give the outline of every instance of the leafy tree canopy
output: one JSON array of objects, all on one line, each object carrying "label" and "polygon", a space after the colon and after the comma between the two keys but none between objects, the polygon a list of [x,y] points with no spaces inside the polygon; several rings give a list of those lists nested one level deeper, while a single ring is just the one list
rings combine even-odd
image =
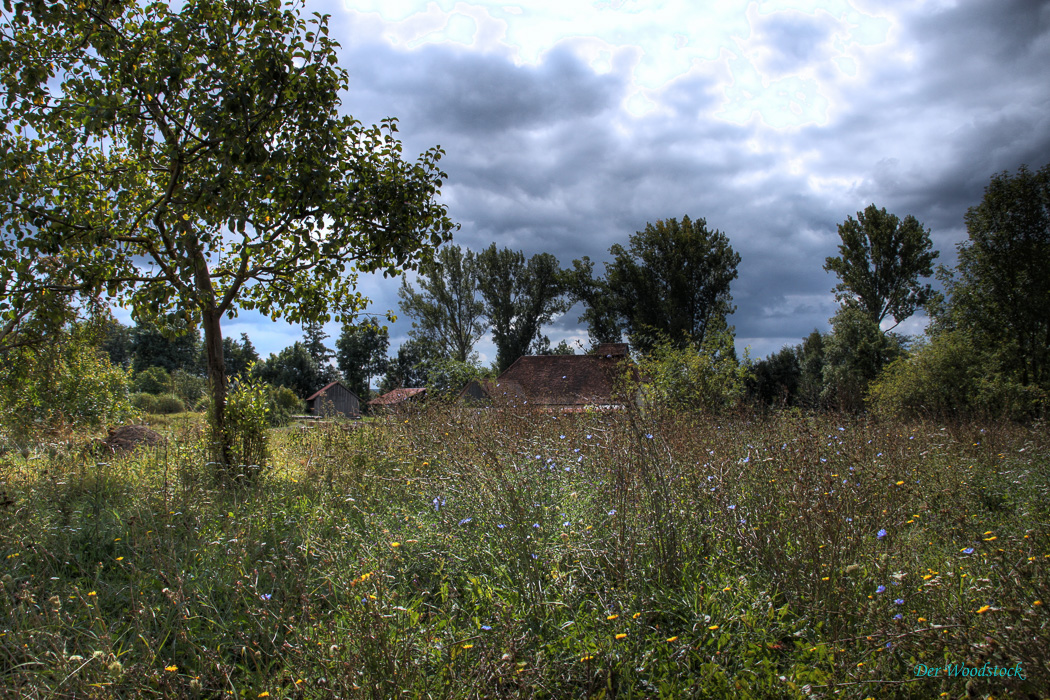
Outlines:
[{"label": "leafy tree canopy", "polygon": [[320,389],[325,385],[321,371],[318,365],[302,342],[297,342],[276,354],[271,354],[266,360],[255,365],[254,375],[271,385],[277,387],[286,387],[294,391],[299,398],[305,399]]},{"label": "leafy tree canopy", "polygon": [[680,221],[676,219],[660,220],[631,236],[628,248],[616,244],[609,249],[613,259],[606,267],[606,288],[613,313],[636,347],[646,353],[660,335],[673,343],[702,345],[708,326],[714,322],[720,324],[733,312],[729,285],[736,278],[740,257],[732,248],[727,237],[721,231],[708,229],[705,219],[692,220],[687,216]]},{"label": "leafy tree canopy", "polygon": [[480,270],[478,283],[492,329],[497,352],[497,368],[502,372],[521,356],[526,355],[538,340],[542,346],[542,326],[570,307],[566,279],[556,258],[548,253],[536,254],[527,260],[522,252],[499,248],[494,244],[477,256]]},{"label": "leafy tree canopy", "polygon": [[877,325],[888,315],[892,316],[896,325],[912,315],[917,308],[927,303],[935,294],[929,284],[921,285],[918,278],[933,275],[932,262],[940,255],[933,250],[929,230],[909,214],[902,220],[873,204],[838,226],[840,238],[839,255],[826,258],[824,269],[835,273],[841,281],[834,288],[838,300],[861,308]]},{"label": "leafy tree canopy", "polygon": [[996,355],[1000,369],[1014,374],[1023,385],[1037,385],[1050,390],[1050,167],[1050,163],[1036,172],[1022,166],[1014,176],[1004,172],[993,176],[980,204],[969,209],[966,216],[968,239],[959,244],[958,278],[944,272],[951,298],[944,319],[939,319],[939,324],[964,330],[986,351]]},{"label": "leafy tree canopy", "polygon": [[421,268],[418,283],[421,291],[416,291],[404,280],[399,293],[401,311],[413,319],[410,337],[430,344],[439,349],[442,355],[464,363],[469,359],[476,343],[487,330],[487,325],[484,321],[484,303],[477,297],[479,268],[475,253],[455,245],[448,245],[439,250],[435,259]]},{"label": "leafy tree canopy", "polygon": [[[450,236],[453,226],[436,200],[444,175],[439,169],[440,148],[429,149],[413,163],[402,159],[394,120],[367,127],[340,112],[340,95],[349,82],[329,35],[327,17],[300,18],[302,4],[270,0],[190,0],[176,4],[84,0],[78,3],[6,3],[0,22],[0,80],[5,94],[0,109],[0,215],[4,228],[0,254],[7,260],[55,260],[49,291],[105,292],[141,321],[154,321],[171,336],[204,325],[216,434],[222,436],[226,388],[220,320],[244,308],[297,322],[351,318],[366,302],[355,289],[357,271],[397,274]],[[44,304],[41,289],[15,302]],[[28,283],[23,261],[13,286]],[[228,465],[228,443],[216,458]]]},{"label": "leafy tree canopy", "polygon": [[370,394],[370,386],[371,378],[383,374],[386,370],[388,361],[386,355],[389,344],[389,334],[388,329],[369,322],[358,325],[345,325],[336,343],[338,365],[345,378],[347,388],[354,392],[362,400],[367,401]]}]

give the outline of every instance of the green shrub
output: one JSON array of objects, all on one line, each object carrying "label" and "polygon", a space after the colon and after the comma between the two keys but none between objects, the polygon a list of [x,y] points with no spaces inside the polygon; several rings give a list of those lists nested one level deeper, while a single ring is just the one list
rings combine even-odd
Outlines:
[{"label": "green shrub", "polygon": [[158,397],[152,394],[143,392],[139,392],[131,395],[130,402],[135,408],[145,413],[157,414]]},{"label": "green shrub", "polygon": [[172,378],[164,368],[157,366],[149,367],[135,374],[132,384],[132,391],[158,395],[171,391],[172,383]]},{"label": "green shrub", "polygon": [[889,366],[871,387],[869,401],[873,412],[886,417],[920,417],[977,416],[1018,419],[1038,413],[1047,400],[1039,388],[1021,385],[1018,381],[996,371],[994,360],[980,352],[966,334],[960,331],[945,331],[935,336],[907,357],[898,359]]},{"label": "green shrub", "polygon": [[208,392],[208,385],[207,380],[181,369],[176,369],[171,375],[171,384],[173,393],[178,397],[188,406],[195,406]]},{"label": "green shrub", "polygon": [[156,403],[154,412],[160,414],[166,414],[181,413],[187,410],[185,404],[177,396],[171,395],[161,395],[156,398]]},{"label": "green shrub", "polygon": [[[251,376],[249,371],[232,380],[226,401],[224,430],[226,443],[230,448],[227,475],[252,480],[265,468],[268,457],[269,412],[266,385]],[[215,420],[213,416],[211,422],[214,431]]]},{"label": "green shrub", "polygon": [[291,416],[303,412],[305,403],[288,387],[275,387],[267,385],[265,389],[266,393],[269,423],[274,426],[283,425],[291,421]]}]

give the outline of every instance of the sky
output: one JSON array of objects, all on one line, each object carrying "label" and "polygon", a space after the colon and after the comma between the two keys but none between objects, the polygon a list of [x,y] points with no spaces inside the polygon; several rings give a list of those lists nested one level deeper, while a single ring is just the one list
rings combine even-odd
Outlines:
[{"label": "sky", "polygon": [[[1033,0],[900,1],[786,0],[755,2],[680,0],[548,0],[520,3],[390,0],[306,0],[305,13],[330,14],[332,36],[341,43],[340,63],[351,74],[344,109],[367,124],[396,116],[406,156],[411,158],[436,144],[444,148],[442,201],[459,227],[453,242],[479,252],[493,243],[531,254],[552,252],[565,268],[585,254],[599,263],[609,260],[609,248],[659,219],[691,217],[725,233],[742,259],[732,289],[738,350],[759,359],[828,325],[836,309],[833,274],[822,271],[825,257],[837,254],[837,225],[872,203],[900,216],[913,215],[929,229],[941,263],[955,264],[955,246],[966,237],[964,214],[979,202],[992,174],[1050,163],[1050,3]],[[302,337],[301,328],[246,313],[223,324],[227,336],[246,332],[264,358]],[[399,279],[362,277],[359,288],[372,300],[371,313],[398,313]],[[588,339],[578,306],[543,329],[553,343]],[[390,327],[392,356],[411,328],[411,320],[402,315]],[[490,336],[475,347],[485,364],[496,357]],[[896,330],[921,334],[926,320],[918,314]],[[326,325],[332,348],[340,327]]]}]

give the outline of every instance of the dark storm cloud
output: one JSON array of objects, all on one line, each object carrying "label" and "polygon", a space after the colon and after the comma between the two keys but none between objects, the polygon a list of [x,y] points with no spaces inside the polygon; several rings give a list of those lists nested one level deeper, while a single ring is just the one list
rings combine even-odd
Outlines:
[{"label": "dark storm cloud", "polygon": [[[1050,59],[1050,4],[1022,0],[991,3],[975,0],[935,11],[928,4],[908,6],[896,20],[891,49],[876,46],[860,56],[857,77],[841,79],[828,95],[831,107],[824,122],[775,131],[759,121],[733,125],[717,117],[724,89],[717,70],[692,72],[646,94],[658,108],[637,119],[620,106],[629,89],[629,70],[614,60],[611,73],[597,74],[564,43],[547,52],[536,65],[516,65],[509,55],[437,44],[407,51],[380,40],[381,26],[333,8],[333,33],[343,44],[342,63],[352,74],[346,109],[367,123],[395,114],[408,157],[438,143],[447,151],[441,166],[449,173],[443,192],[453,219],[462,224],[455,241],[478,251],[494,242],[531,254],[550,251],[565,265],[586,254],[602,268],[610,247],[659,218],[706,218],[709,227],[723,230],[743,259],[732,291],[738,310],[730,320],[757,357],[802,340],[815,327],[825,329],[835,309],[833,276],[823,271],[824,257],[837,254],[837,225],[872,202],[902,216],[911,213],[931,229],[943,262],[954,262],[954,244],[964,236],[963,214],[979,200],[992,173],[1050,162],[1050,92],[1045,75]],[[756,59],[758,67],[778,73],[815,64],[820,71],[838,20],[828,14],[778,13],[757,17],[752,35],[767,48]],[[375,311],[396,310],[398,281],[371,279],[365,283]],[[545,329],[553,341],[580,331],[577,307]],[[392,353],[411,325],[403,318],[391,329]]]}]

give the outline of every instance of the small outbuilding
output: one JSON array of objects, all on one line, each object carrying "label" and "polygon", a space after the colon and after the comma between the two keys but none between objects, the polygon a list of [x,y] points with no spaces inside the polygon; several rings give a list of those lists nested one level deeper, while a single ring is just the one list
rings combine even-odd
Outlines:
[{"label": "small outbuilding", "polygon": [[401,388],[395,389],[369,401],[367,405],[371,411],[396,411],[409,405],[418,403],[424,399],[426,394],[426,388]]},{"label": "small outbuilding", "polygon": [[357,419],[361,417],[360,402],[359,397],[337,381],[327,385],[306,399],[308,413],[313,416],[322,417],[333,416]]}]

